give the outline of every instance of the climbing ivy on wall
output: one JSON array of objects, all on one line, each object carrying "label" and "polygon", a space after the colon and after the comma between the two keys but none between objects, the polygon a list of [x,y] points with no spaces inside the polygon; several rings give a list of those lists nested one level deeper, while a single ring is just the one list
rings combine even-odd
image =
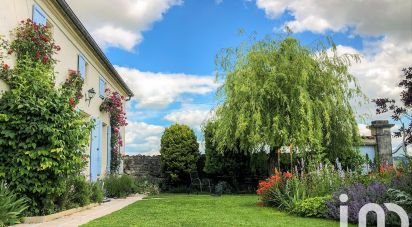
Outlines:
[{"label": "climbing ivy on wall", "polygon": [[88,162],[84,152],[89,142],[91,123],[78,112],[74,108],[81,96],[80,92],[83,82],[76,71],[69,71],[69,77],[63,85],[56,88],[54,78],[54,66],[56,62],[54,55],[61,49],[55,42],[47,26],[36,24],[29,19],[21,22],[17,28],[12,31],[13,40],[9,43],[3,40],[1,53],[15,56],[17,60],[13,68],[0,60],[0,78],[11,88],[0,97],[0,180],[6,181],[10,188],[30,200],[28,215],[39,215],[52,213],[58,211],[65,188],[65,181],[71,176],[78,175]]}]

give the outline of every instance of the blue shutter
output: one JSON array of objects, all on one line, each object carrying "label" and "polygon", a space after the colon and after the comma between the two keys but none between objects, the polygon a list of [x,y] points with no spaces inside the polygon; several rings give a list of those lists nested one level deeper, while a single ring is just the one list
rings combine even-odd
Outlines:
[{"label": "blue shutter", "polygon": [[101,158],[102,156],[102,143],[103,127],[103,123],[100,119],[98,123],[99,126],[98,137],[98,146],[97,163],[97,174],[99,178],[101,176],[102,162]]},{"label": "blue shutter", "polygon": [[95,182],[100,175],[101,173],[101,146],[102,128],[102,124],[101,120],[97,119],[95,119],[95,124],[92,130],[91,137],[91,144],[90,149],[91,147],[90,156],[90,177],[92,182]]},{"label": "blue shutter", "polygon": [[46,15],[42,9],[37,5],[33,5],[32,16],[33,23],[34,22],[38,24],[45,25],[46,25],[47,21],[47,19]]},{"label": "blue shutter", "polygon": [[108,134],[107,139],[107,174],[110,174],[111,160],[111,126],[108,126],[107,129],[107,136]]},{"label": "blue shutter", "polygon": [[99,96],[102,98],[106,97],[105,96],[105,87],[106,83],[104,79],[101,77],[99,79]]},{"label": "blue shutter", "polygon": [[82,55],[78,55],[78,70],[82,79],[85,79],[86,73],[86,62],[83,56]]}]

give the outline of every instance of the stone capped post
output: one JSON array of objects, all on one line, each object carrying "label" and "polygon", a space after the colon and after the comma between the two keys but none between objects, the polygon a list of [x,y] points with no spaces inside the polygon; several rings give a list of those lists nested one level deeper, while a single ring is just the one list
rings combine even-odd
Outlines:
[{"label": "stone capped post", "polygon": [[392,134],[391,133],[391,128],[395,125],[393,124],[389,124],[389,120],[375,120],[377,121],[372,121],[370,126],[367,127],[371,130],[372,137],[373,135],[376,139],[376,143],[378,156],[381,164],[393,165],[392,149],[391,138]]}]

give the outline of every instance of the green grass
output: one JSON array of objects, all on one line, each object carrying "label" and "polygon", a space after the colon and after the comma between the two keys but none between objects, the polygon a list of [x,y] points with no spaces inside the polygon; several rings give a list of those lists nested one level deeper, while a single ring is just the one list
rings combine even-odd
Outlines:
[{"label": "green grass", "polygon": [[84,227],[119,226],[293,226],[304,227],[311,226],[322,227],[339,226],[338,222],[328,220],[307,218],[292,216],[272,208],[262,207],[255,206],[259,197],[252,195],[231,195],[218,197],[207,195],[192,195],[162,194],[164,195],[150,197],[130,205],[123,209],[83,225]]}]

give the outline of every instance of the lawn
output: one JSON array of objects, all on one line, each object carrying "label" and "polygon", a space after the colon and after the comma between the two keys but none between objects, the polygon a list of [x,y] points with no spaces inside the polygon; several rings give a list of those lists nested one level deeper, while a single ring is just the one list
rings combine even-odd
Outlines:
[{"label": "lawn", "polygon": [[191,195],[169,194],[161,194],[163,195],[149,197],[143,200],[130,205],[123,209],[88,223],[83,227],[104,226],[300,226],[298,227],[313,226],[320,227],[339,226],[338,222],[327,220],[307,218],[303,218],[289,215],[271,208],[261,207],[256,206],[258,197],[254,195],[230,195],[218,197],[207,195]]}]

